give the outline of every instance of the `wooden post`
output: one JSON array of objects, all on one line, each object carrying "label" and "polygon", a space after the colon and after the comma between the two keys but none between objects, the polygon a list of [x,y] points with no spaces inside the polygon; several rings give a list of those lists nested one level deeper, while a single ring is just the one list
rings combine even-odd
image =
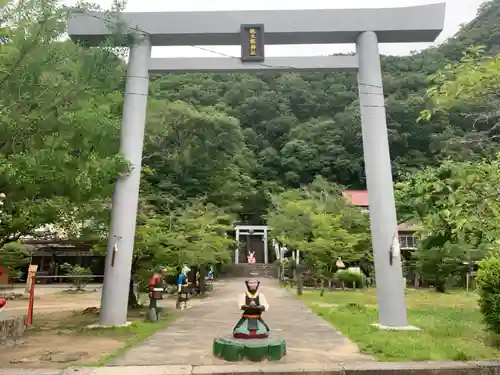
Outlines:
[{"label": "wooden post", "polygon": [[206,265],[203,264],[199,266],[199,290],[201,295],[204,295],[206,290]]},{"label": "wooden post", "polygon": [[30,286],[29,296],[28,315],[26,321],[26,327],[30,327],[32,323],[33,317],[33,312],[34,302],[35,292],[36,276],[36,272],[34,272],[33,274],[32,272],[30,279],[31,279]]}]

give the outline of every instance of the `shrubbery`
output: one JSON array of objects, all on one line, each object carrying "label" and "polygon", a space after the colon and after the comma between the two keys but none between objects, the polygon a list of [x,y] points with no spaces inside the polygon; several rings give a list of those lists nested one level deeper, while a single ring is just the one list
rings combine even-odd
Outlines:
[{"label": "shrubbery", "polygon": [[335,275],[335,281],[343,283],[347,287],[351,287],[355,286],[357,288],[363,288],[366,284],[366,276],[362,273],[353,272],[349,270],[338,270]]},{"label": "shrubbery", "polygon": [[500,334],[500,251],[491,252],[485,259],[480,262],[476,280],[479,294],[479,303],[480,309],[484,317],[485,322],[490,330],[496,333]]},{"label": "shrubbery", "polygon": [[68,263],[61,264],[61,270],[68,276],[71,282],[73,287],[75,287],[76,291],[83,291],[90,280],[89,276],[93,275],[89,267],[83,267],[79,265],[72,265]]}]

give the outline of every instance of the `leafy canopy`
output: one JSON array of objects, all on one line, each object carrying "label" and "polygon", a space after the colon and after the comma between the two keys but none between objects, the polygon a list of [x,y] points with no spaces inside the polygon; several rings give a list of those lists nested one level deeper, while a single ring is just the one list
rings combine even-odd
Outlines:
[{"label": "leafy canopy", "polygon": [[273,197],[272,201],[273,205],[268,215],[268,223],[274,236],[289,247],[300,251],[307,263],[318,275],[323,276],[331,275],[335,267],[336,260],[341,258],[345,263],[366,265],[371,262],[368,217],[356,207],[349,205],[341,194],[342,190],[340,186],[331,184],[321,177],[317,177],[313,183],[301,189],[288,190]]},{"label": "leafy canopy", "polygon": [[0,231],[0,245],[34,233],[35,229],[50,225],[75,234],[89,224],[94,214],[106,209],[105,203],[112,194],[114,182],[118,174],[127,172],[127,164],[118,153],[118,141],[122,95],[117,92],[123,88],[123,69],[118,57],[106,48],[85,48],[68,41],[60,41],[66,30],[66,18],[71,12],[54,0],[40,1],[25,1],[10,2],[2,10],[2,38],[0,60],[0,174],[0,191],[6,195]]},{"label": "leafy canopy", "polygon": [[485,160],[478,162],[462,162],[446,161],[438,167],[428,167],[417,173],[405,176],[404,181],[397,184],[396,195],[400,220],[417,222],[421,226],[420,233],[422,239],[419,243],[419,249],[414,255],[422,275],[428,280],[433,281],[438,291],[444,291],[449,282],[463,269],[468,267],[474,262],[482,259],[490,247],[500,237],[500,188],[500,156],[493,160]]}]

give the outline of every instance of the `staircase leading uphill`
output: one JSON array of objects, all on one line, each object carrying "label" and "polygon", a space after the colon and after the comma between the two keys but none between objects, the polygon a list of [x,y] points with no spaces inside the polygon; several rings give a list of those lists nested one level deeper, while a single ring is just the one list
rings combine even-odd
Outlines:
[{"label": "staircase leading uphill", "polygon": [[221,274],[225,277],[252,278],[277,278],[277,269],[275,265],[271,264],[264,264],[260,263],[250,264],[247,263],[243,264],[238,264],[226,265],[223,270]]}]

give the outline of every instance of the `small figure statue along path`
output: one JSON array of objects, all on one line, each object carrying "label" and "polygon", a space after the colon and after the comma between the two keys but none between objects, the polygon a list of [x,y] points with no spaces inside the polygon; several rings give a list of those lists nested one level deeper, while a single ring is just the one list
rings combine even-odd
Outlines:
[{"label": "small figure statue along path", "polygon": [[255,252],[250,251],[247,257],[247,262],[250,264],[254,264],[256,263]]},{"label": "small figure statue along path", "polygon": [[0,312],[3,311],[7,304],[7,301],[5,297],[0,297]]},{"label": "small figure statue along path", "polygon": [[258,291],[260,284],[259,280],[253,279],[245,281],[247,289],[242,295],[238,301],[238,310],[242,312],[242,316],[234,328],[232,338],[219,338],[214,340],[213,347],[213,354],[217,357],[229,361],[241,361],[246,359],[253,361],[261,361],[267,358],[272,361],[280,360],[286,353],[286,344],[284,340],[280,339],[269,339],[270,329],[262,318],[262,313],[269,310],[269,305],[265,296]]},{"label": "small figure statue along path", "polygon": [[157,322],[160,318],[160,309],[158,305],[158,300],[163,300],[163,295],[164,289],[162,285],[164,275],[167,271],[165,267],[159,266],[152,276],[149,283],[149,299],[148,320],[152,322]]}]

